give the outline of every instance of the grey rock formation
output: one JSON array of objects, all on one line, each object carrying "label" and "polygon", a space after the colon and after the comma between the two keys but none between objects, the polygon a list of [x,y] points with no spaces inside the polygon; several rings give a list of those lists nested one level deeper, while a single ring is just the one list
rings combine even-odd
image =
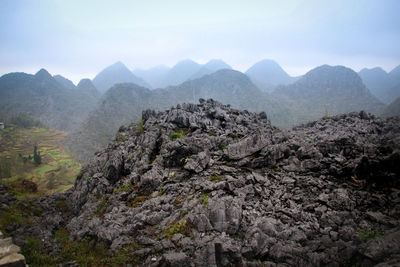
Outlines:
[{"label": "grey rock formation", "polygon": [[20,248],[14,244],[13,245],[12,238],[8,237],[9,238],[4,238],[2,232],[0,232],[0,266],[9,267],[24,267],[26,266],[25,262],[25,258],[23,255],[19,254],[20,250]]},{"label": "grey rock formation", "polygon": [[[258,114],[234,109],[210,99],[199,104],[182,104],[163,112],[143,111],[143,132],[134,125],[121,127],[114,142],[96,156],[77,179],[74,188],[64,194],[40,199],[40,205],[46,206],[46,213],[38,218],[40,225],[26,226],[23,233],[39,232],[51,241],[51,233],[63,226],[67,228],[72,240],[90,239],[94,242],[103,241],[108,244],[109,254],[116,253],[129,244],[136,244],[133,254],[146,266],[334,266],[368,265],[394,266],[400,254],[399,228],[400,188],[400,153],[400,118],[395,117],[384,119],[362,112],[340,115],[320,120],[283,131],[272,126],[263,113]],[[54,202],[58,199],[64,199],[72,211],[58,218]],[[11,202],[12,196],[0,195],[0,200]],[[22,232],[15,230],[15,237],[22,239]]]}]

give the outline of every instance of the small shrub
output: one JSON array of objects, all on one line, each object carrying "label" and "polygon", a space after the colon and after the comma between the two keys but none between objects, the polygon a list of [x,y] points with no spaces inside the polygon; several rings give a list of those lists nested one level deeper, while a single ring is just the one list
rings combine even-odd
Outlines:
[{"label": "small shrub", "polygon": [[163,187],[161,187],[158,192],[158,196],[162,196],[164,194]]},{"label": "small shrub", "polygon": [[106,210],[107,203],[108,201],[108,197],[104,197],[99,205],[98,205],[96,210],[94,214],[98,216],[103,216]]},{"label": "small shrub", "polygon": [[227,148],[227,144],[224,144],[224,143],[220,145],[221,150],[223,150]]},{"label": "small shrub", "polygon": [[281,168],[279,167],[275,167],[273,170],[276,172],[281,172]]},{"label": "small shrub", "polygon": [[191,228],[190,223],[186,220],[180,220],[180,221],[171,227],[164,230],[164,232],[165,236],[169,239],[171,239],[173,235],[179,233],[186,236],[190,236],[191,234]]},{"label": "small shrub", "polygon": [[185,138],[186,136],[186,134],[176,131],[177,132],[174,132],[169,136],[171,140],[173,140],[181,138]]},{"label": "small shrub", "polygon": [[190,157],[184,157],[186,158],[182,158],[180,161],[180,162],[182,166],[182,167],[188,163],[190,159],[188,158]]},{"label": "small shrub", "polygon": [[138,121],[136,125],[136,130],[139,135],[143,134],[144,133],[144,129],[143,125],[144,121],[142,119]]},{"label": "small shrub", "polygon": [[128,183],[129,184],[127,184],[113,190],[115,191],[112,192],[116,193],[123,192],[128,192],[132,190],[132,185]]},{"label": "small shrub", "polygon": [[130,204],[129,206],[132,207],[137,207],[141,206],[144,202],[151,198],[150,196],[137,196]]},{"label": "small shrub", "polygon": [[222,176],[218,175],[212,175],[214,176],[210,176],[208,179],[208,181],[216,182],[220,182],[222,180]]},{"label": "small shrub", "polygon": [[118,132],[117,135],[116,141],[117,140],[119,142],[123,142],[127,141],[127,139],[122,133]]},{"label": "small shrub", "polygon": [[63,212],[64,212],[64,213],[69,211],[69,208],[67,204],[64,200],[56,200],[56,205],[57,209]]},{"label": "small shrub", "polygon": [[170,172],[168,176],[169,179],[171,179],[175,177],[175,172]]},{"label": "small shrub", "polygon": [[200,195],[200,200],[202,201],[204,209],[207,205],[208,203],[208,194],[206,193],[202,193],[201,197]]},{"label": "small shrub", "polygon": [[361,241],[366,242],[370,240],[372,240],[380,238],[384,233],[382,230],[359,230],[358,235],[358,237]]}]

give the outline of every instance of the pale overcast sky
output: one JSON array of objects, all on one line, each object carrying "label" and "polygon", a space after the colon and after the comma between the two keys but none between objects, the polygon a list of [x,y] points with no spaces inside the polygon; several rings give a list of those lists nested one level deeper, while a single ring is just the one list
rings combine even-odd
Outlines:
[{"label": "pale overcast sky", "polygon": [[53,74],[60,74],[76,82],[85,77],[93,78],[103,68],[117,61],[123,61],[130,69],[147,68],[161,64],[171,66],[180,60],[189,58],[202,63],[214,58],[222,59],[235,69],[244,71],[254,63],[264,58],[275,59],[290,75],[300,75],[319,65],[326,64],[348,66],[357,71],[364,67],[380,66],[389,71],[400,63],[400,1],[394,0],[290,0],[286,1],[238,0],[200,0],[196,1],[184,0],[139,0],[88,1],[66,0],[0,0],[0,74],[16,71],[32,73],[43,67]]}]

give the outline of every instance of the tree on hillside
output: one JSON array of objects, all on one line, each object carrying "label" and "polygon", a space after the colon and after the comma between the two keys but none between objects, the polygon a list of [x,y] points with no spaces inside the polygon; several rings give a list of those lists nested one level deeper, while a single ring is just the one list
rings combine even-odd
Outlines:
[{"label": "tree on hillside", "polygon": [[37,151],[37,145],[34,145],[34,153],[33,158],[34,162],[36,165],[40,165],[41,163],[41,159],[40,152]]}]

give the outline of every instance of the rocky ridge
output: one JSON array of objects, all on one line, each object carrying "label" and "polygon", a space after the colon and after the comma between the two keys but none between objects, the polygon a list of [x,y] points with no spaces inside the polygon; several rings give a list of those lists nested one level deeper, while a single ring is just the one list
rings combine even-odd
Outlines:
[{"label": "rocky ridge", "polygon": [[[360,264],[364,266],[394,266],[400,259],[400,190],[399,186],[400,146],[400,119],[396,117],[384,119],[362,112],[326,118],[285,131],[272,126],[264,112],[258,114],[234,109],[215,101],[200,99],[200,104],[182,104],[163,112],[143,111],[141,124],[120,127],[115,141],[102,151],[86,166],[76,181],[74,188],[63,195],[57,194],[38,201],[38,205],[46,205],[46,213],[41,216],[40,230],[28,226],[20,232],[38,231],[51,245],[53,232],[65,226],[73,240],[88,238],[96,242],[105,241],[112,253],[134,244],[130,257],[140,260],[139,264],[155,266],[230,266],[234,265],[253,266],[348,266]],[[60,198],[68,204],[68,213],[52,212]]]}]

